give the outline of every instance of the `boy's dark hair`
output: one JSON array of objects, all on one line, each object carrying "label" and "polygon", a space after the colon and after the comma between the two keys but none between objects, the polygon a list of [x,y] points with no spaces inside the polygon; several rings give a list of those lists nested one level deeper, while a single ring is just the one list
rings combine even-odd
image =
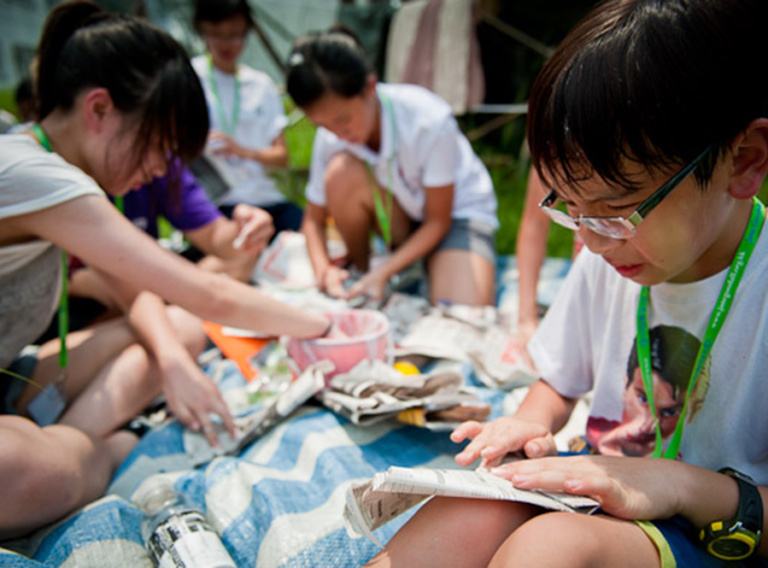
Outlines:
[{"label": "boy's dark hair", "polygon": [[25,75],[20,81],[17,86],[14,93],[14,99],[17,105],[34,99],[34,91],[32,79],[30,75]]},{"label": "boy's dark hair", "polygon": [[647,168],[669,169],[691,161],[711,144],[714,149],[695,172],[701,186],[710,180],[716,159],[725,152],[730,142],[755,118],[766,116],[768,95],[768,73],[763,72],[765,56],[765,24],[768,20],[768,3],[764,0],[609,0],[599,5],[569,33],[535,80],[529,103],[528,137],[534,162],[540,174],[553,176],[566,185],[576,188],[583,177],[596,174],[610,183],[630,188],[637,187],[621,165],[628,158]]},{"label": "boy's dark hair", "polygon": [[38,48],[36,85],[40,121],[56,109],[67,111],[73,107],[76,97],[86,88],[101,87],[107,89],[117,109],[138,122],[137,147],[137,168],[145,153],[152,148],[170,148],[173,154],[188,163],[200,154],[205,144],[209,127],[207,108],[203,90],[183,48],[167,33],[143,20],[130,16],[107,13],[88,0],[78,0],[60,4],[51,11],[46,21]]},{"label": "boy's dark hair", "polygon": [[25,74],[22,79],[18,83],[14,92],[14,101],[17,107],[17,111],[22,121],[34,120],[37,114],[34,87],[34,83],[30,74]]},{"label": "boy's dark hair", "polygon": [[[680,327],[660,325],[649,330],[651,369],[656,371],[663,380],[672,386],[674,399],[677,399],[679,393],[685,393],[688,387],[700,346],[700,340]],[[639,366],[637,343],[635,340],[627,365],[627,384],[631,384],[635,371]]]},{"label": "boy's dark hair", "polygon": [[363,92],[371,70],[363,48],[353,35],[340,31],[316,32],[305,35],[296,41],[289,56],[287,64],[286,90],[298,107],[307,107],[329,93],[346,98],[350,98],[359,95]]},{"label": "boy's dark hair", "polygon": [[198,33],[200,32],[200,23],[204,22],[217,23],[238,16],[243,16],[247,22],[249,29],[253,27],[254,22],[252,12],[247,0],[196,0],[193,17],[193,24]]}]

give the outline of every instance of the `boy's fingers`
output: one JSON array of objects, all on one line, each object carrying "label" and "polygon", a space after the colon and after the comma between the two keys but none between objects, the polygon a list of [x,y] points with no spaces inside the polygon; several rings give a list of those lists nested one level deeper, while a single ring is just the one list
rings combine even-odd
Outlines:
[{"label": "boy's fingers", "polygon": [[550,433],[549,435],[529,440],[523,447],[525,455],[529,458],[536,458],[554,455],[557,455],[557,448],[553,437]]},{"label": "boy's fingers", "polygon": [[450,439],[454,442],[458,443],[469,437],[470,438],[474,438],[482,429],[482,425],[476,421],[468,421],[461,424],[454,429],[450,435]]}]

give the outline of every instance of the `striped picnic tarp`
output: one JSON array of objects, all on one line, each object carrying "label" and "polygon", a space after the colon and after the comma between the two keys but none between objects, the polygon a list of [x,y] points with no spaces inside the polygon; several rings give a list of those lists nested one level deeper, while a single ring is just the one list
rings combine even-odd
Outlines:
[{"label": "striped picnic tarp", "polygon": [[[26,539],[0,544],[0,566],[32,568],[139,568],[152,566],[141,538],[142,513],[130,501],[132,493],[150,476],[163,475],[171,478],[176,486],[202,508],[239,567],[359,567],[379,550],[369,539],[348,537],[343,521],[344,495],[351,482],[366,480],[391,466],[457,467],[452,459],[459,447],[448,439],[448,432],[435,432],[389,421],[365,427],[357,426],[317,404],[309,403],[234,457],[218,457],[196,469],[184,451],[184,432],[175,421],[147,433],[117,473],[106,496],[51,527],[44,528]],[[475,386],[480,397],[492,404],[492,416],[500,416],[516,393],[507,394],[481,387],[468,364],[463,367],[468,384]],[[513,301],[515,294],[510,288],[517,279],[507,278],[515,263],[500,263],[499,303]],[[223,391],[243,386],[244,379],[235,365],[226,361],[220,384]],[[545,286],[556,287],[567,269],[567,263],[545,266]],[[374,535],[384,544],[409,517],[408,513],[377,530]]]}]

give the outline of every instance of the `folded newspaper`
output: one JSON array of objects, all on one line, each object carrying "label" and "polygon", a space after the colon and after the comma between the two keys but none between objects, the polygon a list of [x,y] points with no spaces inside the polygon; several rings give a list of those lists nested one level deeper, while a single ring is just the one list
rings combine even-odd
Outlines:
[{"label": "folded newspaper", "polygon": [[369,425],[392,417],[413,425],[440,430],[451,429],[467,419],[486,420],[491,408],[473,392],[463,387],[464,378],[460,373],[450,370],[440,370],[427,374],[405,375],[383,362],[376,360],[371,361],[365,360],[347,373],[337,375],[330,380],[330,388],[322,391],[319,396],[324,405],[357,424]]},{"label": "folded newspaper", "polygon": [[344,517],[348,533],[354,537],[366,536],[381,547],[381,545],[371,532],[432,496],[458,497],[523,502],[539,506],[546,509],[590,514],[598,508],[598,503],[590,498],[562,493],[534,491],[518,489],[509,481],[482,470],[407,468],[392,466],[385,472],[375,474],[371,480],[363,483],[354,483],[347,489]]}]

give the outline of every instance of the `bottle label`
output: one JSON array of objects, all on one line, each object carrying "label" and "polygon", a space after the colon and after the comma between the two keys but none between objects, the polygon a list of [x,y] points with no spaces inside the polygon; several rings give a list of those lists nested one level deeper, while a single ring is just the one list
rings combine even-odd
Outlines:
[{"label": "bottle label", "polygon": [[150,553],[156,560],[159,568],[236,568],[235,564],[217,534],[210,526],[203,515],[196,511],[186,511],[170,517],[158,526],[149,539],[147,546]]}]

